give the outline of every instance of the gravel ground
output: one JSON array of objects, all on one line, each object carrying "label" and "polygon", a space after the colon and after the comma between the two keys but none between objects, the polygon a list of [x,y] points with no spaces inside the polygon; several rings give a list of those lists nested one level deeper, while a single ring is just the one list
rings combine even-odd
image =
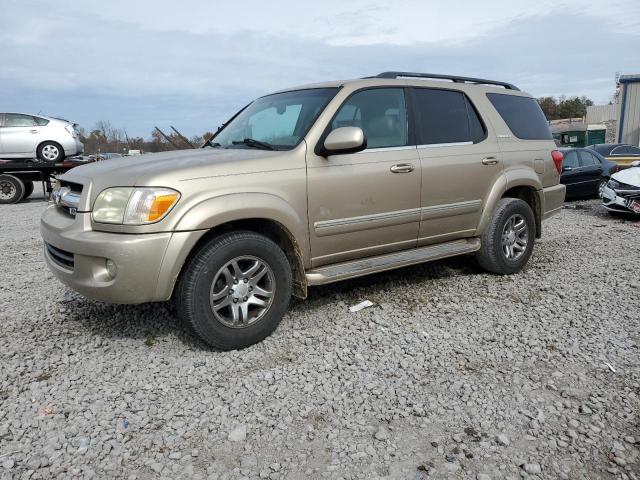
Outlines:
[{"label": "gravel ground", "polygon": [[[595,201],[574,202],[547,223],[527,269],[516,276],[498,277],[482,273],[465,257],[313,289],[308,301],[295,301],[276,333],[262,343],[239,352],[211,352],[173,319],[166,305],[115,306],[89,301],[67,290],[50,275],[42,260],[38,221],[45,203],[39,198],[26,203],[1,207],[0,237],[2,281],[0,288],[0,478],[257,478],[430,479],[609,478],[640,479],[640,221],[607,215]],[[350,314],[348,307],[368,298],[375,306]]]}]

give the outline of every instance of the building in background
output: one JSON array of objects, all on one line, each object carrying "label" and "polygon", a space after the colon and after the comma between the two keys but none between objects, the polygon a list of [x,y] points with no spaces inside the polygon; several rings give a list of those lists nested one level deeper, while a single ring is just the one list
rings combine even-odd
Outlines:
[{"label": "building in background", "polygon": [[634,74],[632,75],[621,75],[618,80],[621,90],[619,95],[620,103],[619,115],[617,125],[617,142],[640,146],[640,74]]},{"label": "building in background", "polygon": [[640,147],[640,73],[631,75],[622,75],[617,78],[617,82],[615,98],[615,103],[607,105],[596,105],[588,107],[584,121],[587,125],[601,124],[606,126],[606,134],[605,141],[599,143],[625,143]]}]

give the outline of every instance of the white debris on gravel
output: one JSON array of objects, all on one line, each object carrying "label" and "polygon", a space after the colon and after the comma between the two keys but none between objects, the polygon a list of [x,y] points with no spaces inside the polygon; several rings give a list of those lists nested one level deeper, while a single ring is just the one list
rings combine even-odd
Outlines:
[{"label": "white debris on gravel", "polygon": [[[174,478],[215,479],[266,478],[413,479],[417,478],[542,479],[611,478],[640,480],[640,296],[637,291],[640,250],[640,221],[606,215],[596,201],[578,202],[544,224],[544,232],[524,273],[502,277],[482,273],[466,258],[457,258],[310,290],[309,300],[295,301],[276,333],[261,343],[242,351],[213,352],[176,322],[165,305],[117,306],[89,301],[61,286],[43,264],[37,219],[45,203],[33,200],[18,205],[0,206],[0,328],[0,478]],[[367,297],[378,306],[353,315],[346,307]]]}]

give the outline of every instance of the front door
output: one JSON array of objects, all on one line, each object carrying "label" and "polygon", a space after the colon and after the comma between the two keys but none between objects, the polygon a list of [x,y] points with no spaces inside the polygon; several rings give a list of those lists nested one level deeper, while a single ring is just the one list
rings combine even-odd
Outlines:
[{"label": "front door", "polygon": [[348,97],[335,115],[329,128],[333,129],[346,126],[356,126],[363,129],[367,143],[367,150],[352,154],[333,155],[326,158],[315,155],[310,145],[308,161],[308,202],[312,265],[316,267],[324,264],[415,247],[419,228],[420,166],[416,148],[410,145],[405,88],[385,88],[362,89]]},{"label": "front door", "polygon": [[580,150],[578,153],[580,161],[580,165],[582,170],[582,178],[584,189],[584,195],[593,195],[597,193],[598,185],[601,181],[603,169],[599,160],[589,152],[585,150]]},{"label": "front door", "polygon": [[28,115],[9,113],[4,114],[4,123],[1,129],[3,152],[10,155],[15,154],[27,154],[35,151],[41,127],[37,125],[34,117]]},{"label": "front door", "polygon": [[454,89],[412,88],[417,121],[416,138],[422,169],[421,220],[418,245],[423,245],[472,236],[476,231],[484,204],[492,187],[502,174],[501,154],[497,150],[495,135],[481,119],[471,101],[463,92]]}]

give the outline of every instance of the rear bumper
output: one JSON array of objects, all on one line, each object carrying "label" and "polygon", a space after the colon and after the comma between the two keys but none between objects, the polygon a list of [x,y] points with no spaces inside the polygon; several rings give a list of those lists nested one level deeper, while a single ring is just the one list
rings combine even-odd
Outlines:
[{"label": "rear bumper", "polygon": [[[46,263],[55,276],[65,285],[89,298],[111,303],[134,304],[155,301],[164,301],[170,298],[175,281],[188,254],[205,231],[179,232],[166,232],[150,234],[123,234],[94,231],[90,229],[89,213],[80,213],[74,218],[51,205],[42,215],[40,229],[45,244],[44,255]],[[115,276],[107,267],[107,260],[111,260],[116,266]]]},{"label": "rear bumper", "polygon": [[541,197],[542,199],[542,219],[544,220],[560,212],[566,196],[566,187],[562,183],[555,186],[543,188]]},{"label": "rear bumper", "polygon": [[70,135],[68,140],[66,139],[61,143],[65,154],[65,156],[72,156],[82,154],[84,151],[84,145],[78,139],[72,138]]}]

